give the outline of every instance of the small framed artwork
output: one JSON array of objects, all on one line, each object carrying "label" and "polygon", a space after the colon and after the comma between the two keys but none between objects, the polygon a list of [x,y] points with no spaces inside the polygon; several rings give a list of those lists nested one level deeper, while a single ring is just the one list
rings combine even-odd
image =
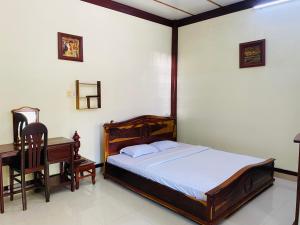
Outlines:
[{"label": "small framed artwork", "polygon": [[83,40],[81,36],[72,35],[58,32],[58,58],[63,60],[67,60],[83,62]]},{"label": "small framed artwork", "polygon": [[240,68],[256,67],[265,66],[265,48],[266,42],[264,38],[263,40],[253,41],[254,42],[241,43],[240,46]]}]

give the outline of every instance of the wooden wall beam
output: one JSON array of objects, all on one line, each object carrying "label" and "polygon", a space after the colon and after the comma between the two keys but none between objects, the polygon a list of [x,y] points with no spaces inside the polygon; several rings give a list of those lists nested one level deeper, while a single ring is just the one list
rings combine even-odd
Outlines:
[{"label": "wooden wall beam", "polygon": [[175,24],[172,28],[172,43],[171,70],[171,117],[174,117],[176,120],[177,118],[177,80],[178,60],[178,28]]}]

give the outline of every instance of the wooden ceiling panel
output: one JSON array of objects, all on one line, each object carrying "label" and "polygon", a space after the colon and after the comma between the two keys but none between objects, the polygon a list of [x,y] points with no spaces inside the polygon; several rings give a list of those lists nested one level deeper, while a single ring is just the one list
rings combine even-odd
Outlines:
[{"label": "wooden ceiling panel", "polygon": [[[190,16],[190,15],[170,7],[166,5],[164,5],[152,0],[115,0],[115,1],[132,7],[151,13],[171,20],[184,18]],[[162,0],[163,2],[165,1],[163,0]]]},{"label": "wooden ceiling panel", "polygon": [[155,15],[163,17],[172,20],[177,20],[209,11],[228,5],[242,1],[240,0],[114,0],[114,1],[151,13]]},{"label": "wooden ceiling panel", "polygon": [[174,6],[178,8],[183,9],[195,15],[200,13],[218,8],[219,7],[206,0],[160,0],[166,3]]},{"label": "wooden ceiling panel", "polygon": [[225,6],[236,3],[242,1],[240,0],[215,0],[213,1],[223,6]]},{"label": "wooden ceiling panel", "polygon": [[171,20],[178,20],[199,14],[217,9],[234,3],[241,2],[241,0],[115,0],[111,2],[117,2],[149,13]]}]

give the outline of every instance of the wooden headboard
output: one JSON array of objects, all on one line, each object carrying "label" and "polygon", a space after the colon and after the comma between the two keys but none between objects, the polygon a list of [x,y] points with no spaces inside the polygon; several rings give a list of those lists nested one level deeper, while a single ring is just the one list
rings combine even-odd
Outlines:
[{"label": "wooden headboard", "polygon": [[105,156],[105,162],[108,156],[118,154],[121,149],[128,146],[139,144],[145,144],[161,140],[176,140],[176,120],[171,117],[164,117],[149,115],[145,115],[124,121],[115,123],[113,122],[104,124],[104,134]]}]

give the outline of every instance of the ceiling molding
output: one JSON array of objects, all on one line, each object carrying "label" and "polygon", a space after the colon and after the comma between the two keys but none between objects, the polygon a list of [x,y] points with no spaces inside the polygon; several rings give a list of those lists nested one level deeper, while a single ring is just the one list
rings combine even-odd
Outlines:
[{"label": "ceiling molding", "polygon": [[209,2],[219,7],[224,7],[220,4],[219,4],[216,2],[212,0],[206,0]]},{"label": "ceiling molding", "polygon": [[178,20],[177,19],[176,25],[179,27],[191,24],[221,16],[233,13],[251,8],[260,3],[265,2],[265,0],[245,0],[240,2],[229,5],[216,9],[209,11],[185,18]]},{"label": "ceiling molding", "polygon": [[137,17],[143,19],[157,23],[171,27],[172,27],[174,23],[173,21],[156,15],[146,12],[142,10],[137,9],[133,7],[129,6],[110,0],[81,0],[81,1],[89,3],[103,7],[120,12]]},{"label": "ceiling molding", "polygon": [[176,7],[171,5],[158,0],[152,0],[155,2],[163,5],[176,10],[182,12],[191,16],[195,15],[191,13],[182,9]]}]

